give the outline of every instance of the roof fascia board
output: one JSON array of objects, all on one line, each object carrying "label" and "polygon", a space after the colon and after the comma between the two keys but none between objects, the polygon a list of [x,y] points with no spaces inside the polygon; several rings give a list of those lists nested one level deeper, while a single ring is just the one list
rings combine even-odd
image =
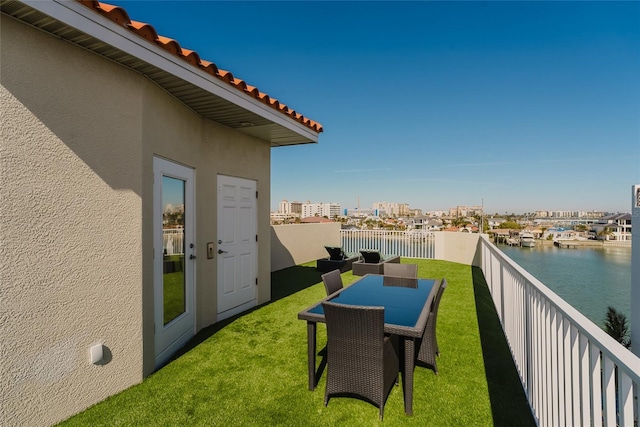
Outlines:
[{"label": "roof fascia board", "polygon": [[81,4],[75,1],[63,0],[20,0],[25,4],[58,20],[146,62],[170,73],[194,85],[238,106],[297,133],[302,136],[314,142],[318,142],[318,134],[301,124],[270,107],[232,87],[228,83],[221,81],[172,54],[145,40],[123,27]]}]

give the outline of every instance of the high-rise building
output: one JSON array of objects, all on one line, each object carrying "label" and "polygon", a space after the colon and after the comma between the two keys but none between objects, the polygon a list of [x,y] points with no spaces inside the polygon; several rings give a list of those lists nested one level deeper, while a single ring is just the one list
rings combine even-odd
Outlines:
[{"label": "high-rise building", "polygon": [[304,203],[301,207],[301,218],[312,217],[317,216],[331,218],[341,215],[341,209],[339,204],[335,203]]}]

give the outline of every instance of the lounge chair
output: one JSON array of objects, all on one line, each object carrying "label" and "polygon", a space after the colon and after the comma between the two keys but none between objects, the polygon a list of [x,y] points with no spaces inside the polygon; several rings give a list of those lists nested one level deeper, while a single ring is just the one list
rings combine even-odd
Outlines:
[{"label": "lounge chair", "polygon": [[378,250],[360,250],[363,259],[353,263],[353,275],[363,276],[367,274],[384,274],[384,263],[400,263],[400,256],[396,255],[382,255]]},{"label": "lounge chair", "polygon": [[345,272],[351,270],[353,263],[359,259],[359,255],[347,254],[343,251],[342,247],[330,246],[325,246],[325,250],[329,253],[329,257],[318,259],[316,263],[316,267],[319,272],[325,273],[334,270],[340,270],[340,272]]}]

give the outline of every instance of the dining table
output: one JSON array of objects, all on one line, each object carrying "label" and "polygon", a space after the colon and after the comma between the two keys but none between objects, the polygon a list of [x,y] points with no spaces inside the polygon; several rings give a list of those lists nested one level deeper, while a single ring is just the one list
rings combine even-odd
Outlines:
[{"label": "dining table", "polygon": [[307,321],[308,382],[309,390],[316,390],[316,339],[317,323],[325,323],[322,303],[326,301],[351,305],[384,307],[384,333],[398,335],[401,341],[401,351],[404,361],[402,370],[402,378],[405,412],[408,416],[413,413],[413,373],[415,365],[415,354],[416,344],[423,334],[433,299],[443,279],[412,279],[403,283],[411,282],[411,285],[399,285],[399,281],[382,275],[368,274],[358,280],[321,300],[317,303],[300,312],[297,319]]}]

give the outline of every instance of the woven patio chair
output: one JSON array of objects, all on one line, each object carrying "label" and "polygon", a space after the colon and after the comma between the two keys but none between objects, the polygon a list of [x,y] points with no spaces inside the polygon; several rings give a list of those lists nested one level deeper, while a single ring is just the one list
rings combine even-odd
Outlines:
[{"label": "woven patio chair", "polygon": [[397,336],[387,337],[384,333],[384,307],[346,305],[328,302],[324,302],[323,307],[325,315],[327,332],[327,377],[324,403],[326,407],[331,396],[360,398],[379,407],[379,417],[383,420],[384,406],[390,392],[397,380],[399,371],[398,344]]},{"label": "woven patio chair", "polygon": [[386,276],[391,276],[407,278],[418,278],[418,264],[408,264],[390,263],[386,263],[383,267],[383,274]]},{"label": "woven patio chair", "polygon": [[400,256],[396,255],[382,255],[378,250],[367,250],[361,249],[360,252],[362,259],[354,262],[352,266],[353,275],[363,276],[367,274],[383,274],[383,269],[386,263],[400,263]]},{"label": "woven patio chair", "polygon": [[341,275],[339,270],[336,269],[322,275],[321,277],[323,281],[326,291],[327,295],[330,295],[339,290],[343,288],[343,284]]},{"label": "woven patio chair", "polygon": [[390,276],[389,276],[384,275],[383,278],[383,286],[391,286],[400,287],[411,288],[418,289],[418,279],[416,278]]},{"label": "woven patio chair", "polygon": [[418,347],[416,359],[416,365],[425,367],[433,370],[435,374],[438,374],[436,359],[436,355],[440,356],[436,333],[436,327],[438,311],[442,295],[447,286],[446,280],[443,280],[441,285],[437,292],[436,297],[434,298],[424,332]]}]

